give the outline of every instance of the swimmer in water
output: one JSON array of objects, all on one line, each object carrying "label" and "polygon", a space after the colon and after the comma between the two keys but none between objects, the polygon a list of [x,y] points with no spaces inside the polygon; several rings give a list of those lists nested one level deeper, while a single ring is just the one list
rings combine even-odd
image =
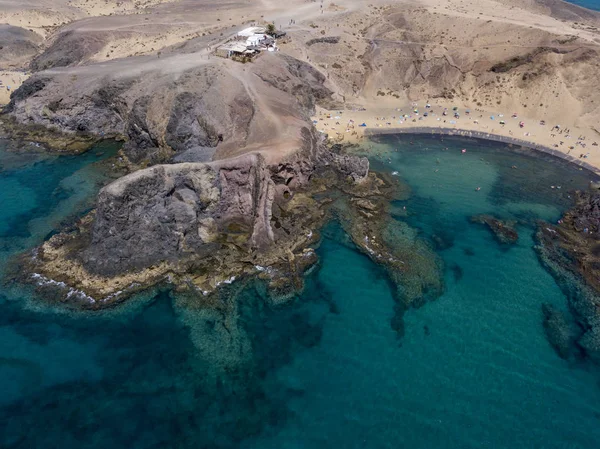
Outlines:
[{"label": "swimmer in water", "polygon": [[480,189],[482,188],[478,187],[474,190],[479,191],[480,191]]}]

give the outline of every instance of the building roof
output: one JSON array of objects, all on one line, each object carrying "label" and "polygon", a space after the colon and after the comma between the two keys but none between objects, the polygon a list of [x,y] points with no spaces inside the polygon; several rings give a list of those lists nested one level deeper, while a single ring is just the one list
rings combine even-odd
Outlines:
[{"label": "building roof", "polygon": [[266,38],[266,35],[264,34],[256,34],[247,38],[246,42],[248,45],[255,44],[260,42]]},{"label": "building roof", "polygon": [[249,37],[254,35],[257,34],[265,33],[266,32],[266,28],[264,27],[260,27],[256,26],[258,27],[250,27],[240,31],[237,34],[237,36],[242,37]]},{"label": "building roof", "polygon": [[242,52],[246,51],[247,47],[248,46],[244,43],[240,42],[229,42],[219,47],[219,49],[227,51],[230,51],[242,53]]}]

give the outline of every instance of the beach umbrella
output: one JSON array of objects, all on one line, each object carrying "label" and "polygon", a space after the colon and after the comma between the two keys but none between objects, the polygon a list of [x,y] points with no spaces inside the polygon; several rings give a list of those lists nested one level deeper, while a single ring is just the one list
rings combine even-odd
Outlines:
[{"label": "beach umbrella", "polygon": [[454,106],[453,109],[454,111],[458,110],[458,107]]},{"label": "beach umbrella", "polygon": [[493,120],[496,118],[494,116],[490,116],[490,119]]}]

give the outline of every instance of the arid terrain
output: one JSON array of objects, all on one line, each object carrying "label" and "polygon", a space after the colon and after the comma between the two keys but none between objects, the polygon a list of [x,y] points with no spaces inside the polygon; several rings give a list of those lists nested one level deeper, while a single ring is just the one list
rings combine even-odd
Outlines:
[{"label": "arid terrain", "polygon": [[[326,137],[338,142],[359,142],[363,130],[426,128],[474,131],[550,149],[600,169],[600,77],[600,14],[555,0],[305,1],[136,0],[132,1],[0,0],[0,104],[6,104],[0,117],[0,132],[25,142],[35,140],[56,151],[80,151],[97,139],[116,138],[124,141],[119,160],[131,174],[100,192],[97,211],[80,222],[81,238],[55,237],[43,246],[36,270],[85,291],[113,297],[130,283],[146,284],[171,275],[194,272],[199,254],[209,254],[230,271],[220,271],[221,282],[273,260],[284,261],[294,274],[308,244],[311,226],[323,218],[321,209],[294,193],[311,185],[312,174],[331,166],[347,191],[346,182],[369,179],[367,161],[332,153],[325,146]],[[278,51],[267,51],[250,63],[216,57],[215,49],[245,27],[271,24],[286,35],[278,39]],[[159,241],[166,246],[157,254],[139,255],[130,235],[147,245]],[[199,289],[217,288],[195,270]],[[240,270],[226,260],[247,260]],[[289,218],[301,212],[304,226]],[[453,109],[470,114],[453,117]],[[354,126],[366,123],[360,134]]]},{"label": "arid terrain", "polygon": [[[597,84],[600,17],[595,13],[558,1],[465,0],[373,1],[346,0],[335,2],[290,1],[283,5],[279,2],[163,0],[101,2],[53,0],[20,2],[1,0],[0,33],[5,43],[0,51],[0,78],[13,91],[30,76],[45,83],[43,88],[35,87],[35,95],[21,95],[14,100],[13,116],[21,123],[36,123],[76,132],[72,111],[67,105],[50,112],[47,105],[76,99],[80,109],[85,107],[86,98],[101,88],[116,89],[113,100],[123,104],[119,119],[104,132],[126,135],[128,117],[143,96],[153,97],[146,111],[148,133],[157,136],[157,147],[168,154],[174,147],[161,140],[175,97],[170,91],[183,89],[210,102],[204,93],[215,79],[224,84],[214,88],[228,105],[241,91],[268,122],[261,136],[247,142],[238,136],[245,126],[237,126],[220,145],[214,157],[223,158],[259,148],[276,158],[294,149],[292,126],[284,136],[281,131],[290,124],[281,116],[286,114],[255,86],[260,73],[275,55],[265,55],[256,67],[247,67],[209,55],[217,45],[251,22],[273,22],[289,36],[279,44],[280,52],[312,65],[325,82],[339,108],[392,109],[415,102],[435,101],[451,105],[521,116],[591,132],[599,125],[600,107]],[[10,91],[0,88],[0,103],[8,103]],[[216,113],[215,117],[227,128],[228,123]]]}]

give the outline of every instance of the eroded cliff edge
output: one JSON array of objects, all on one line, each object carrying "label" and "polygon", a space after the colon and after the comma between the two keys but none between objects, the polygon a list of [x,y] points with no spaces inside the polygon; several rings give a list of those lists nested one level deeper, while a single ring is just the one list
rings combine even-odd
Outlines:
[{"label": "eroded cliff edge", "polygon": [[303,129],[312,127],[309,118],[316,104],[333,108],[332,92],[325,87],[326,77],[310,65],[283,54],[269,54],[248,65],[218,58],[187,61],[183,54],[179,64],[162,64],[162,60],[140,61],[124,68],[121,64],[111,63],[104,67],[88,66],[54,69],[36,73],[11,95],[11,102],[4,110],[4,126],[6,133],[18,139],[42,142],[52,149],[69,152],[81,151],[95,139],[116,138],[125,141],[122,153],[134,169],[160,163],[202,162],[233,157],[255,151],[263,153],[270,163],[294,153],[304,145]]},{"label": "eroded cliff edge", "polygon": [[[108,307],[147,287],[167,282],[179,290],[186,290],[216,302],[220,286],[241,279],[263,278],[274,298],[287,298],[303,287],[303,273],[317,261],[318,229],[331,217],[339,219],[357,247],[373,260],[384,266],[396,286],[397,310],[392,326],[401,332],[403,310],[440,294],[443,289],[440,262],[417,236],[397,245],[385,246],[400,231],[389,223],[388,205],[394,189],[390,182],[369,171],[368,160],[331,150],[309,120],[317,104],[330,108],[336,106],[333,93],[325,87],[326,77],[310,65],[285,55],[265,55],[252,64],[240,64],[226,60],[197,60],[177,67],[146,63],[143,70],[133,66],[117,73],[86,66],[50,70],[34,75],[13,96],[7,110],[11,118],[5,125],[17,137],[38,139],[59,150],[76,150],[95,138],[118,137],[126,141],[119,156],[132,173],[105,187],[99,194],[96,208],[70,229],[53,236],[39,248],[20,259],[20,276],[46,291],[44,296],[88,308]],[[77,149],[67,145],[76,141]]]},{"label": "eroded cliff edge", "polygon": [[305,147],[293,156],[277,164],[268,164],[260,153],[252,153],[225,160],[206,163],[186,163],[155,166],[129,174],[101,189],[95,210],[81,219],[75,230],[55,235],[42,245],[32,257],[25,256],[26,273],[35,273],[31,279],[41,286],[59,287],[60,299],[92,307],[104,307],[122,299],[133,292],[168,280],[178,288],[191,289],[207,296],[221,285],[249,275],[258,275],[267,281],[275,296],[283,296],[302,288],[304,271],[317,260],[312,246],[318,241],[318,230],[326,218],[328,199],[316,200],[313,194],[323,188],[322,178],[353,187],[373,182],[367,159],[341,155],[328,151],[310,130],[305,129]]}]

